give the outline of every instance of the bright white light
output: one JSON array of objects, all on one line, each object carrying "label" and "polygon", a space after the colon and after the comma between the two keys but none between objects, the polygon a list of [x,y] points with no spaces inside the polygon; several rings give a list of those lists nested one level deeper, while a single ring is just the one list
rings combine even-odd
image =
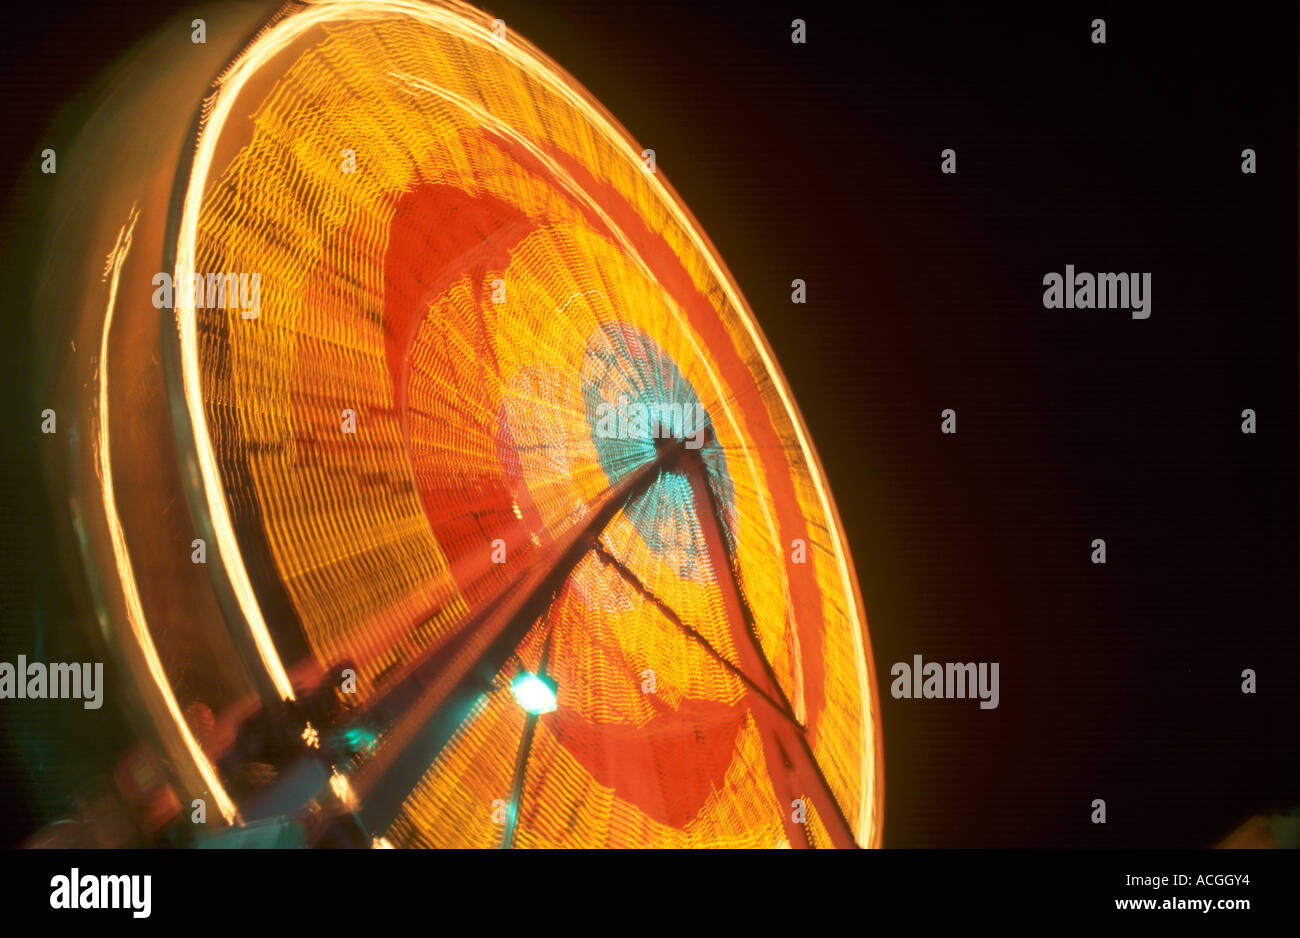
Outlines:
[{"label": "bright white light", "polygon": [[556,685],[552,681],[528,672],[522,672],[512,680],[511,687],[518,702],[528,713],[536,715],[553,711],[557,709]]}]

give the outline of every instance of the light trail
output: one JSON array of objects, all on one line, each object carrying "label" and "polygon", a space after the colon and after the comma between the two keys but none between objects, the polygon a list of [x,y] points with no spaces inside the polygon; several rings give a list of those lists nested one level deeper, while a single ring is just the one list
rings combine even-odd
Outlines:
[{"label": "light trail", "polygon": [[100,478],[106,518],[130,627],[152,677],[184,743],[220,812],[228,824],[240,823],[239,811],[226,792],[215,770],[190,730],[169,683],[148,627],[117,506],[112,473],[109,410],[108,342],[114,315],[121,268],[131,247],[133,232],[140,213],[133,203],[128,221],[119,231],[116,243],[107,260],[105,275],[109,282],[109,296],[102,329],[98,367],[98,431],[95,436],[98,474]]},{"label": "light trail", "polygon": [[[434,6],[409,0],[321,0],[270,25],[220,78],[217,87],[204,106],[205,116],[183,205],[177,249],[175,283],[194,268],[199,215],[218,140],[242,89],[255,73],[309,30],[332,21],[356,21],[407,18],[437,28],[473,44],[493,47],[576,109],[620,153],[640,171],[640,156],[630,136],[533,45],[513,37],[503,42],[492,37],[489,16],[462,4]],[[837,570],[848,605],[859,695],[860,780],[855,832],[860,844],[877,847],[882,830],[875,815],[878,783],[877,739],[873,739],[875,705],[858,591],[849,567],[840,519],[830,500],[821,463],[809,444],[808,432],[776,361],[751,312],[714,248],[675,193],[657,174],[647,174],[647,183],[703,257],[743,325],[763,363],[792,426],[830,532]],[[223,564],[266,670],[283,698],[293,699],[293,690],[271,638],[238,548],[220,480],[216,456],[206,425],[198,367],[195,309],[190,291],[182,291],[176,312],[181,348],[184,391],[194,437],[204,493]],[[801,679],[793,701],[797,715],[805,712]],[[799,661],[797,630],[790,628],[795,656]],[[772,519],[768,516],[769,538],[776,542]]]}]

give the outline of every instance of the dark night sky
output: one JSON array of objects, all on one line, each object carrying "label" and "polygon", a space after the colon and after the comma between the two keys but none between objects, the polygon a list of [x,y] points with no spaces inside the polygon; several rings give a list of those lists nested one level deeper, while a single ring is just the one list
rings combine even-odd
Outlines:
[{"label": "dark night sky", "polygon": [[[884,700],[887,846],[1203,846],[1253,810],[1300,803],[1297,595],[1296,11],[1281,5],[1161,14],[1054,4],[1051,9],[889,11],[807,2],[746,6],[676,3],[496,2],[488,7],[568,69],[646,146],[719,249],[759,317],[799,401],[830,478],[857,563]],[[29,27],[8,29],[0,69],[6,185],[31,173],[43,125],[55,105],[167,16],[173,4],[28,6]],[[25,447],[32,404],[6,409],[6,629],[12,638],[50,591],[38,468]],[[916,654],[928,661],[999,661],[1001,707],[982,711],[975,702],[890,699],[889,666]],[[1152,318],[1136,322],[1121,310],[1044,310],[1042,276],[1070,264],[1087,271],[1151,271]],[[5,371],[23,396],[25,325],[5,344]],[[807,280],[809,304],[790,306],[789,282]],[[1088,823],[1092,798],[1107,800],[1109,824]],[[957,410],[958,435],[940,435],[940,410]],[[789,43],[791,18],[808,21],[808,44]],[[1240,694],[1242,668],[1259,672],[1259,694]],[[1241,409],[1259,413],[1258,435],[1239,433]],[[1240,174],[1242,148],[1258,151],[1259,174]],[[958,174],[939,174],[942,148],[957,150]],[[1090,564],[1090,542],[1107,539],[1108,565]],[[1107,19],[1107,45],[1088,41],[1094,16]],[[6,239],[7,268],[22,245]]]}]

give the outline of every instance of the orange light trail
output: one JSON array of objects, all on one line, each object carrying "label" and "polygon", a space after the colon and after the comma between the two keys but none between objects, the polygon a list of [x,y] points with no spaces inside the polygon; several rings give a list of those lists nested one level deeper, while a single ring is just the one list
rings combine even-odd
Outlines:
[{"label": "orange light trail", "polygon": [[101,336],[98,370],[98,427],[96,446],[106,519],[131,631],[144,656],[149,672],[188,751],[223,817],[230,824],[239,823],[238,811],[222,785],[212,765],[191,732],[172,691],[148,627],[116,502],[110,455],[108,343],[114,315],[121,268],[131,247],[133,233],[139,214],[134,204],[128,221],[119,231],[116,243],[108,258],[106,270],[110,275],[109,294]]},{"label": "orange light trail", "polygon": [[[174,282],[182,283],[195,266],[200,218],[220,138],[246,85],[263,68],[312,29],[328,24],[404,19],[430,26],[478,48],[493,50],[569,105],[643,180],[706,264],[766,370],[791,427],[830,536],[829,544],[846,608],[858,693],[858,804],[850,807],[850,820],[859,844],[876,847],[880,841],[879,719],[857,584],[850,568],[841,525],[803,421],[778,366],[747,305],[711,243],[674,192],[657,174],[643,173],[638,147],[618,124],[549,59],[525,41],[492,37],[489,16],[457,3],[438,6],[406,0],[324,0],[279,19],[260,34],[219,80],[207,102],[181,215]],[[239,550],[206,417],[199,359],[197,313],[191,291],[181,290],[176,306],[185,399],[193,431],[202,486],[221,560],[266,672],[283,698],[291,699],[294,692],[273,642]],[[680,309],[620,227],[564,167],[482,106],[412,76],[396,72],[389,76],[415,90],[435,94],[523,146],[566,190],[605,222],[627,257],[657,285],[714,394],[718,417],[726,422],[754,491],[765,490],[726,388]],[[806,721],[804,666],[797,628],[787,628],[792,664],[791,703],[800,722]],[[755,500],[769,546],[779,555],[784,553],[766,498]],[[788,609],[792,604],[787,581],[778,580]]]}]

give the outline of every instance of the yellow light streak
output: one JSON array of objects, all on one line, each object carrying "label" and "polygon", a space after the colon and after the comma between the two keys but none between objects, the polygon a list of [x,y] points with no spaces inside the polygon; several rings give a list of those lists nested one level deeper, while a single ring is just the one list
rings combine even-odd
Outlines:
[{"label": "yellow light streak", "polygon": [[[222,77],[207,104],[182,213],[177,251],[176,282],[193,268],[200,212],[218,141],[244,86],[259,70],[309,30],[330,22],[408,18],[444,31],[472,44],[493,48],[568,103],[639,172],[640,152],[628,134],[537,49],[513,36],[504,43],[492,38],[488,16],[461,4],[433,6],[408,0],[326,0],[287,16],[268,27]],[[835,565],[848,607],[859,695],[860,759],[860,797],[853,823],[859,842],[872,847],[879,844],[877,745],[873,732],[878,727],[860,599],[848,562],[841,523],[828,492],[821,465],[809,442],[807,430],[782,374],[743,297],[713,247],[670,186],[654,173],[644,179],[704,259],[756,349],[790,422],[831,535]],[[266,670],[283,698],[293,698],[293,690],[271,639],[237,545],[204,412],[198,364],[196,313],[189,291],[183,291],[176,310],[186,403],[194,433],[200,473],[221,559]],[[793,699],[797,714],[803,719],[802,667],[796,630],[790,629],[796,684]],[[759,500],[770,542],[780,549],[766,502]],[[719,381],[700,355],[720,401],[726,401]],[[756,489],[760,488],[751,459],[746,458]],[[723,405],[729,423],[737,429],[736,419]],[[743,433],[736,432],[739,447],[745,448]],[[680,319],[675,303],[668,308]]]},{"label": "yellow light streak", "polygon": [[106,519],[131,631],[144,656],[146,664],[182,739],[221,814],[229,824],[240,823],[239,812],[222,785],[211,763],[190,730],[172,691],[148,627],[116,502],[110,455],[108,344],[115,308],[121,268],[131,247],[133,232],[140,213],[133,203],[128,221],[120,230],[114,247],[108,258],[106,274],[110,276],[109,294],[101,337],[98,371],[98,431],[95,441]]}]

